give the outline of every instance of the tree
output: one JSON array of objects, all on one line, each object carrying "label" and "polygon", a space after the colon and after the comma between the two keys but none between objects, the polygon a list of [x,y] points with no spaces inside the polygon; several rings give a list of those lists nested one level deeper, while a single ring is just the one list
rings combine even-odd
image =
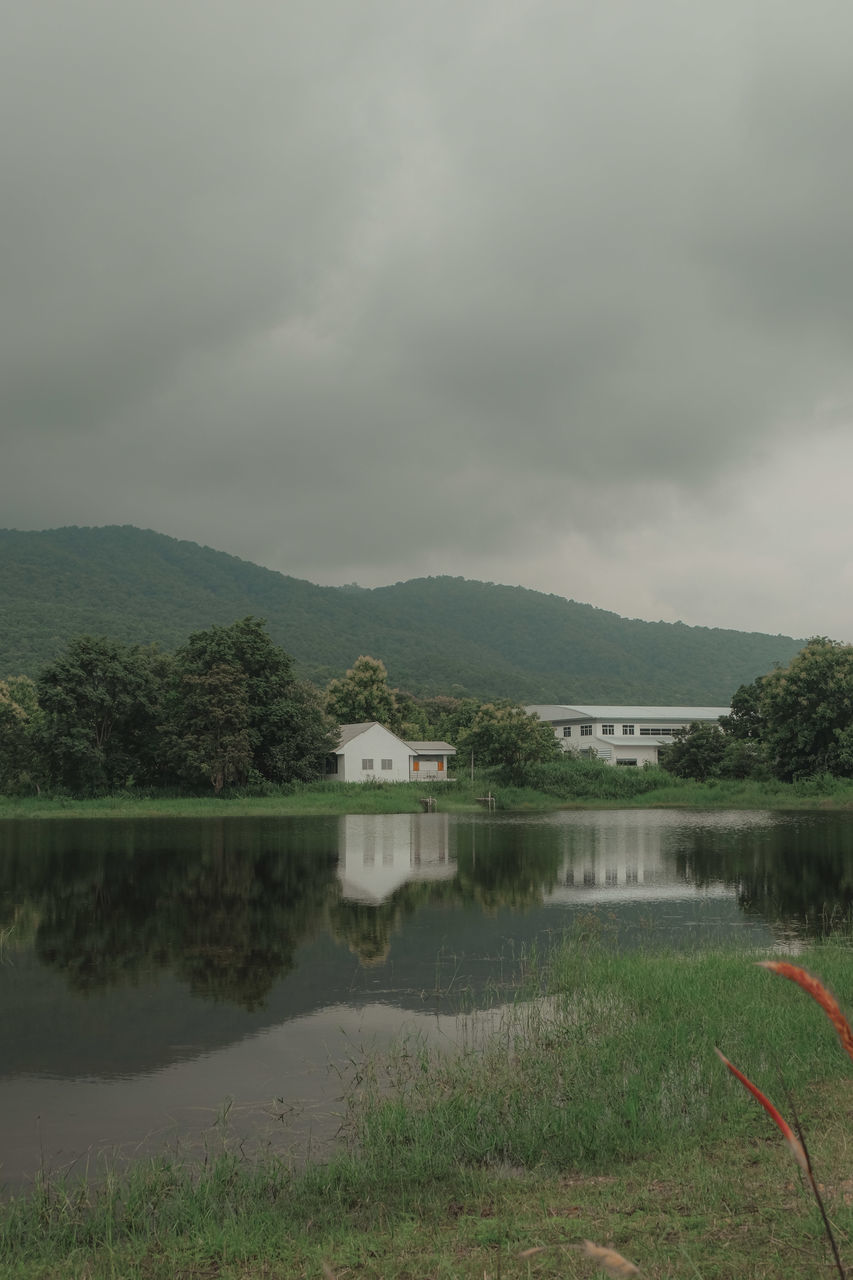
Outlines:
[{"label": "tree", "polygon": [[660,753],[660,764],[667,771],[675,776],[703,781],[718,775],[726,751],[726,741],[720,726],[713,723],[693,721],[687,729],[676,731],[671,742]]},{"label": "tree", "polygon": [[847,777],[853,776],[853,647],[822,637],[812,637],[786,668],[774,670],[763,678],[761,685],[760,711],[763,722],[762,736],[774,774],[785,781],[825,772]]},{"label": "tree", "polygon": [[39,737],[52,780],[74,792],[88,794],[118,788],[147,779],[157,755],[156,737],[167,659],[155,650],[126,645],[106,637],[81,636],[71,642],[64,655],[40,674],[36,685],[43,716]]},{"label": "tree", "polygon": [[358,657],[344,677],[331,681],[326,692],[326,708],[329,715],[339,724],[352,724],[376,721],[396,731],[398,724],[398,716],[395,694],[388,686],[387,670],[381,660],[364,655]]},{"label": "tree", "polygon": [[498,766],[506,780],[516,784],[523,783],[526,767],[560,758],[561,748],[549,723],[541,721],[536,715],[526,713],[522,707],[512,704],[499,705],[488,703],[480,707],[470,727],[462,733],[457,742],[459,754],[463,757],[472,753],[477,764]]},{"label": "tree", "polygon": [[731,715],[722,717],[720,723],[727,735],[740,740],[761,740],[764,728],[764,720],[761,707],[764,681],[765,677],[761,676],[749,684],[741,685],[731,699]]},{"label": "tree", "polygon": [[247,617],[227,627],[216,626],[190,636],[186,644],[176,653],[167,732],[171,759],[179,777],[196,785],[203,777],[217,790],[230,783],[244,783],[254,776],[279,784],[295,779],[308,780],[322,774],[326,755],[335,745],[333,726],[324,715],[318,694],[294,677],[291,657],[268,637],[263,620]]},{"label": "tree", "polygon": [[0,792],[8,793],[34,787],[38,791],[40,773],[38,747],[38,738],[42,717],[34,682],[24,675],[0,680]]},{"label": "tree", "polygon": [[173,751],[179,771],[186,780],[193,782],[203,779],[211,784],[217,795],[226,785],[246,783],[252,766],[252,754],[249,729],[249,709],[245,675],[239,668],[218,662],[203,674],[186,673],[182,676],[179,727],[173,741]]}]

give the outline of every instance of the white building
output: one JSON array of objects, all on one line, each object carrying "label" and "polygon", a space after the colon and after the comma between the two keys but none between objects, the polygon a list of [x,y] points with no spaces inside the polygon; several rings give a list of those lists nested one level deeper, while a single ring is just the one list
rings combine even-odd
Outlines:
[{"label": "white building", "polygon": [[340,726],[340,736],[337,749],[327,760],[326,777],[351,782],[379,781],[396,782],[446,780],[449,758],[456,753],[455,748],[444,741],[420,741],[406,742],[376,721]]},{"label": "white building", "polygon": [[672,734],[696,721],[716,723],[721,716],[730,714],[730,707],[584,705],[538,704],[526,706],[526,711],[551,724],[564,750],[574,751],[582,755],[593,755],[614,765],[631,766],[657,763],[660,749],[672,741]]}]

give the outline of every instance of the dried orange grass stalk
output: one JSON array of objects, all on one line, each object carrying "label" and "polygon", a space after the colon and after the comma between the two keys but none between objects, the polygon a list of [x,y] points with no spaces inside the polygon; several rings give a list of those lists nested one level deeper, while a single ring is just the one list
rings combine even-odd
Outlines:
[{"label": "dried orange grass stalk", "polygon": [[599,1246],[588,1240],[584,1240],[581,1250],[589,1257],[593,1259],[607,1271],[611,1276],[620,1277],[639,1275],[639,1269],[621,1255],[611,1249]]},{"label": "dried orange grass stalk", "polygon": [[795,1158],[807,1177],[811,1178],[811,1170],[806,1152],[801,1140],[794,1132],[771,1101],[736,1067],[717,1048],[716,1053],[727,1068],[744,1086],[756,1099],[774,1121],[784,1136]]},{"label": "dried orange grass stalk", "polygon": [[[757,1087],[716,1048],[718,1055],[729,1070],[756,1099],[772,1118],[784,1136],[795,1158],[806,1176],[820,1211],[839,1275],[844,1280],[845,1274],[832,1230],[802,1135],[796,1135],[774,1105]],[[853,1031],[835,999],[819,980],[804,969],[786,962],[764,961],[759,966],[795,982],[818,1003],[830,1019],[848,1056],[853,1060]]]},{"label": "dried orange grass stalk", "polygon": [[818,979],[802,968],[786,962],[765,961],[758,962],[759,966],[795,982],[821,1006],[831,1021],[848,1056],[853,1060],[853,1032],[837,1001]]}]

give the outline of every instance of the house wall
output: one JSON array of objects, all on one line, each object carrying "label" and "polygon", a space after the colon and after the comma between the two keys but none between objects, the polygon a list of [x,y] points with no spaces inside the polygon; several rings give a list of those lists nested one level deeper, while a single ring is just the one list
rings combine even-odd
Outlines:
[{"label": "house wall", "polygon": [[430,781],[447,780],[447,754],[419,754],[413,758],[411,766],[411,779],[415,781]]},{"label": "house wall", "polygon": [[[408,781],[410,777],[410,761],[413,754],[404,743],[380,725],[374,725],[350,741],[337,753],[339,762],[338,780],[355,781],[380,780],[390,782]],[[390,762],[390,768],[382,767],[385,761]],[[365,761],[371,761],[366,768]]]}]

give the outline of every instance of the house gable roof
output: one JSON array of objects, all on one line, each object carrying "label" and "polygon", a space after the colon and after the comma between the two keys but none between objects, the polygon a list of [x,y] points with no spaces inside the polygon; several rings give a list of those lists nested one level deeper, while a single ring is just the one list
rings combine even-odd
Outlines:
[{"label": "house gable roof", "polygon": [[369,730],[378,728],[406,749],[407,754],[413,754],[414,748],[380,723],[373,721],[339,726],[339,740],[335,754],[339,753],[351,742]]}]

